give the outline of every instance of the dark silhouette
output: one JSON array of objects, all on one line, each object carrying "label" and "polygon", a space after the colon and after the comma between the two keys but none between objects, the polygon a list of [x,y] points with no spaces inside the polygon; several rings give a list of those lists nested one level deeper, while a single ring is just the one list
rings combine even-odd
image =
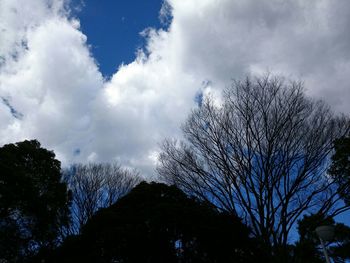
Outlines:
[{"label": "dark silhouette", "polygon": [[350,206],[350,137],[344,137],[335,141],[334,145],[335,151],[334,155],[332,157],[332,164],[329,170],[329,173],[334,180],[338,187],[338,193],[343,199],[346,204]]},{"label": "dark silhouette", "polygon": [[350,259],[350,227],[347,226],[341,223],[336,223],[333,218],[329,217],[325,217],[321,215],[315,214],[311,214],[309,215],[305,215],[302,219],[298,221],[298,231],[300,238],[296,244],[294,250],[293,256],[296,263],[309,262],[320,263],[325,262],[321,248],[319,239],[315,231],[316,227],[324,225],[330,225],[334,226],[334,239],[328,243],[329,248],[328,248],[330,256],[336,262],[344,262]]},{"label": "dark silhouette", "polygon": [[36,255],[38,251],[49,250],[56,246],[59,241],[60,233],[60,229],[69,223],[69,196],[67,190],[66,184],[61,182],[60,166],[60,162],[55,159],[55,154],[41,147],[39,141],[33,140],[31,141],[25,141],[14,144],[7,144],[0,148],[0,261],[11,262],[21,262],[30,257]]},{"label": "dark silhouette", "polygon": [[202,203],[188,197],[181,191],[175,187],[156,183],[142,183],[137,186],[127,195],[110,207],[101,210],[89,220],[82,230],[82,234],[68,238],[63,245],[49,261],[54,262],[145,262],[153,263],[178,262],[256,262],[258,255],[257,245],[249,236],[249,229],[237,218],[216,211],[211,205]]},{"label": "dark silhouette", "polygon": [[116,163],[111,164],[107,163],[91,163],[87,164],[73,164],[70,168],[63,171],[63,177],[69,188],[72,193],[72,204],[71,206],[72,222],[71,226],[68,232],[70,234],[78,234],[81,228],[100,208],[104,208],[110,206],[131,190],[136,185],[141,182],[141,178],[138,172],[133,170],[127,169]]},{"label": "dark silhouette", "polygon": [[306,98],[301,82],[286,82],[281,78],[268,76],[254,79],[248,78],[244,81],[237,81],[224,92],[224,102],[220,105],[213,97],[206,98],[198,108],[192,112],[182,128],[185,141],[166,140],[163,145],[158,170],[161,179],[171,184],[175,184],[186,192],[208,201],[233,215],[238,215],[246,220],[256,237],[260,238],[271,255],[276,255],[286,263],[288,255],[288,238],[291,230],[301,216],[310,209],[324,215],[334,216],[348,209],[341,201],[334,183],[325,176],[328,158],[333,147],[333,141],[347,133],[350,126],[349,119],[343,116],[335,116],[325,103]]}]

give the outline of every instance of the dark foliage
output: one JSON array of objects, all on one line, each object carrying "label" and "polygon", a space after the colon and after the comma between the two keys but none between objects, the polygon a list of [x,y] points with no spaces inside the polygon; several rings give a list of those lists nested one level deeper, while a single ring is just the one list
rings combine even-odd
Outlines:
[{"label": "dark foliage", "polygon": [[67,229],[68,234],[77,234],[80,232],[81,228],[99,209],[108,207],[125,195],[136,185],[141,182],[141,177],[137,171],[124,168],[119,164],[115,163],[111,164],[107,163],[90,163],[88,164],[73,164],[70,168],[63,171],[64,180],[67,184],[69,189],[72,193],[72,203],[71,208],[72,222],[69,229]]},{"label": "dark foliage", "polygon": [[0,148],[0,257],[0,261],[7,260],[6,262],[22,262],[24,259],[34,255],[40,250],[46,250],[52,248],[57,244],[61,227],[68,224],[69,220],[69,198],[66,185],[61,182],[60,167],[60,162],[54,158],[56,154],[41,147],[39,141],[34,140],[30,141],[25,141],[14,144],[7,144]]},{"label": "dark foliage", "polygon": [[350,137],[343,137],[343,138],[336,140],[334,145],[335,153],[332,157],[332,164],[329,170],[329,172],[333,179],[337,182],[339,195],[341,196],[346,204],[350,206]]},{"label": "dark foliage", "polygon": [[319,214],[313,214],[309,215],[304,215],[303,219],[298,221],[298,232],[300,237],[299,241],[295,245],[293,257],[294,257],[294,262],[298,263],[305,262],[309,262],[320,263],[325,262],[321,248],[320,244],[320,240],[315,231],[316,227],[326,225],[334,226],[334,239],[325,244],[329,247],[328,248],[330,257],[336,262],[345,262],[346,259],[350,260],[350,227],[340,223],[336,223],[333,218],[323,216]]},{"label": "dark foliage", "polygon": [[168,262],[247,262],[256,261],[257,253],[257,245],[249,236],[249,230],[238,218],[220,213],[207,204],[200,203],[193,199],[188,198],[184,193],[175,187],[154,183],[142,183],[111,207],[99,211],[84,227],[81,235],[68,238],[50,261],[63,262]]}]

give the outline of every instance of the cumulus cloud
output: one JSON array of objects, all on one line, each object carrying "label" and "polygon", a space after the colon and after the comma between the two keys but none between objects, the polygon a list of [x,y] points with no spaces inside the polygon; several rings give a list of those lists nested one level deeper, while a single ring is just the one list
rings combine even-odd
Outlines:
[{"label": "cumulus cloud", "polygon": [[[1,18],[2,41],[0,47],[3,62],[0,69],[0,95],[2,99],[1,112],[1,124],[0,137],[1,143],[11,142],[29,138],[37,138],[47,147],[55,149],[63,161],[70,157],[74,150],[87,142],[90,136],[89,131],[91,124],[91,105],[103,84],[102,78],[86,45],[86,36],[79,31],[79,25],[78,21],[67,18],[68,14],[63,1],[44,1],[40,0],[28,1],[5,1],[0,2]],[[20,119],[14,112],[18,112]]]},{"label": "cumulus cloud", "polygon": [[303,80],[310,96],[325,98],[337,111],[350,112],[350,90],[347,83],[350,75],[350,38],[347,32],[350,25],[350,2],[325,0],[320,1],[242,0],[167,0],[160,12],[160,17],[169,24],[167,29],[145,29],[146,46],[137,52],[137,58],[132,63],[120,66],[110,80],[104,81],[86,43],[86,37],[80,30],[79,21],[70,17],[68,2],[56,0],[2,0],[0,4],[0,126],[0,143],[14,142],[26,138],[38,138],[45,146],[55,150],[65,164],[78,161],[108,161],[117,160],[126,165],[138,168],[146,174],[152,175],[159,144],[165,137],[180,136],[180,126],[191,109],[196,106],[199,94],[216,93],[230,84],[232,78],[241,78],[248,74],[259,74],[267,70]]}]

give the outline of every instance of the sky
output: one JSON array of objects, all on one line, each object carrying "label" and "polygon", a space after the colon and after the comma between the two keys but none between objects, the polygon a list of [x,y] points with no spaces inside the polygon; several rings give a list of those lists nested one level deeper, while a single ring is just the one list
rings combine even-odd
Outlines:
[{"label": "sky", "polygon": [[137,52],[145,43],[142,33],[146,28],[166,28],[168,23],[162,23],[159,17],[159,12],[163,4],[163,0],[149,0],[145,1],[133,0],[124,0],[120,1],[110,0],[73,0],[70,5],[72,12],[80,20],[80,30],[87,36],[87,43],[93,56],[96,61],[100,71],[105,78],[111,77],[118,69],[121,64],[129,64],[136,58]]},{"label": "sky", "polygon": [[198,94],[218,94],[232,83],[232,79],[241,79],[248,75],[259,75],[267,71],[294,79],[303,81],[309,96],[326,101],[337,112],[350,113],[350,33],[350,2],[339,0],[259,0],[150,0],[146,1],[80,0],[0,0],[0,145],[28,139],[38,139],[43,146],[54,151],[63,166],[78,162],[106,162],[117,161],[126,166],[139,169],[145,176],[153,177],[160,145],[164,138],[181,138],[180,127],[196,104]]}]

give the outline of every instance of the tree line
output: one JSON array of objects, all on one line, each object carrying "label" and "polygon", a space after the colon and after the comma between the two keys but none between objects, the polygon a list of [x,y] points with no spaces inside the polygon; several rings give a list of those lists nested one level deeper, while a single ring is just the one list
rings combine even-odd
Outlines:
[{"label": "tree line", "polygon": [[47,253],[63,242],[67,236],[79,234],[83,225],[100,209],[111,205],[131,190],[131,189],[142,180],[137,171],[123,168],[117,163],[111,164],[107,163],[101,164],[94,163],[86,164],[75,164],[68,168],[61,169],[60,161],[55,159],[55,155],[52,151],[42,148],[39,142],[34,140],[4,145],[0,150],[0,262],[25,262],[29,258],[35,257],[38,252]]},{"label": "tree line", "polygon": [[[343,262],[350,257],[350,227],[334,222],[334,217],[350,209],[350,122],[348,116],[335,114],[324,102],[306,97],[302,83],[271,76],[265,76],[236,81],[224,91],[221,99],[209,96],[203,98],[182,126],[183,140],[166,139],[162,144],[157,171],[159,178],[158,183],[144,183],[137,171],[124,168],[119,164],[98,163],[78,164],[62,169],[53,152],[45,149],[35,140],[4,145],[0,150],[0,262],[226,262],[322,262],[323,258],[314,230],[318,225],[335,225],[335,240],[329,244],[329,251],[335,262]],[[294,244],[289,241],[292,231],[299,233],[299,240]]]}]

